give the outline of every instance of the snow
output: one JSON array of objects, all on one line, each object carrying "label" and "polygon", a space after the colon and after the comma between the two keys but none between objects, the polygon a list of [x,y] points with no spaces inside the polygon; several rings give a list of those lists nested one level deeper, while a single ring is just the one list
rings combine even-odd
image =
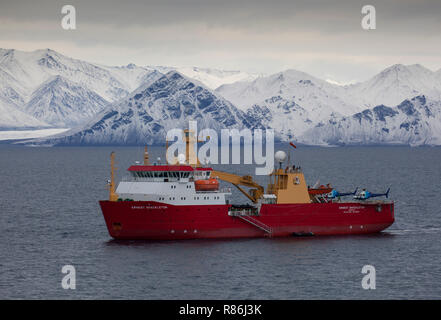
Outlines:
[{"label": "snow", "polygon": [[437,99],[441,100],[441,79],[437,77],[436,73],[418,64],[406,66],[401,64],[396,64],[384,70],[367,81],[353,85],[347,86],[348,94],[355,98],[367,107],[373,107],[380,104],[390,105],[394,105],[398,104],[405,99],[411,98],[422,94]]},{"label": "snow", "polygon": [[207,87],[213,90],[225,84],[230,84],[242,81],[252,81],[263,75],[259,74],[254,74],[248,73],[241,71],[234,71],[222,70],[210,68],[186,67],[176,67],[156,66],[154,67],[150,67],[162,73],[166,73],[170,71],[175,71],[181,74],[198,81],[202,83]]},{"label": "snow", "polygon": [[216,91],[241,109],[246,109],[254,105],[261,105],[265,104],[272,98],[281,98],[286,101],[295,103],[307,111],[312,112],[311,116],[320,118],[329,115],[333,112],[345,114],[349,114],[357,110],[357,107],[348,103],[345,98],[345,88],[331,84],[323,80],[314,77],[306,73],[294,70],[288,70],[265,77],[258,78],[251,82],[241,82],[219,87]]},{"label": "snow", "polygon": [[0,97],[0,130],[8,129],[21,128],[33,128],[50,127],[50,125],[31,116],[17,109],[5,102]]},{"label": "snow", "polygon": [[[45,122],[59,126],[74,126],[78,124],[83,124],[92,116],[100,111],[106,102],[115,102],[126,97],[140,86],[145,86],[157,79],[159,74],[173,70],[180,72],[201,82],[210,88],[240,80],[252,80],[258,76],[238,71],[226,71],[204,68],[187,68],[138,66],[131,64],[124,66],[107,66],[90,63],[68,57],[49,49],[27,52],[10,49],[0,49],[0,95],[3,99],[3,104],[20,110]],[[52,82],[57,76],[63,80],[56,89]],[[5,123],[10,119],[0,114],[0,123]],[[16,115],[14,125],[20,126],[17,122],[21,118]],[[26,123],[30,122],[28,117]],[[77,109],[76,105],[81,105]],[[64,110],[67,114],[63,114]]]},{"label": "snow", "polygon": [[[300,140],[304,143],[322,145],[349,144],[394,143],[414,145],[429,144],[441,144],[441,114],[438,107],[441,102],[441,69],[434,72],[418,64],[408,65],[397,64],[387,68],[366,81],[349,85],[342,85],[329,80],[323,80],[296,70],[288,70],[267,76],[243,72],[194,67],[138,66],[131,64],[124,66],[105,66],[71,58],[49,49],[26,52],[10,49],[0,49],[0,130],[17,130],[65,127],[74,128],[65,132],[57,132],[52,140],[63,137],[65,143],[135,143],[147,141],[157,142],[168,128],[185,125],[189,119],[197,117],[201,123],[218,129],[224,127],[250,128],[255,127],[275,128],[278,139],[287,140]],[[417,111],[408,114],[406,108]]]},{"label": "snow", "polygon": [[205,68],[201,68],[193,67],[191,68],[177,68],[176,71],[188,77],[199,81],[211,89],[215,89],[225,84],[231,84],[240,81],[250,81],[254,80],[260,76],[256,74],[250,74],[245,72],[237,71],[227,71],[215,69]]},{"label": "snow", "polygon": [[[11,115],[0,114],[0,124],[8,126],[45,126],[49,123],[58,126],[72,126],[83,123],[91,118],[109,102],[117,101],[125,97],[139,86],[155,69],[139,67],[132,65],[121,67],[106,67],[67,57],[50,49],[38,50],[30,52],[26,52],[10,49],[0,49],[0,95],[4,108],[8,107],[8,110],[17,109],[28,114],[31,118],[21,115],[19,116],[17,111],[10,111]],[[38,118],[42,123],[35,120],[29,120],[33,117]],[[23,123],[19,124],[22,117]]]},{"label": "snow", "polygon": [[54,76],[42,84],[32,95],[29,102],[25,105],[24,110],[29,114],[56,127],[71,126],[80,125],[92,118],[109,103],[94,92],[82,86],[60,76]]},{"label": "snow", "polygon": [[0,59],[0,69],[14,78],[21,85],[18,91],[24,92],[24,99],[28,100],[34,90],[44,82],[53,76],[60,75],[67,79],[82,85],[94,91],[108,101],[115,101],[127,94],[130,88],[127,87],[122,83],[109,71],[96,65],[83,61],[70,58],[49,49],[27,52],[12,50],[8,50]]},{"label": "snow", "polygon": [[305,143],[311,145],[358,145],[381,144],[403,144],[412,146],[431,145],[441,145],[441,101],[437,101],[431,100],[424,96],[418,96],[411,99],[406,99],[395,107],[377,106],[371,109],[367,109],[352,116],[336,118],[334,121],[312,128],[299,137],[299,142]]},{"label": "snow", "polygon": [[30,130],[22,130],[4,131],[0,131],[0,140],[16,140],[25,139],[38,138],[45,137],[60,133],[65,132],[70,129],[64,128],[58,128],[56,129],[52,129]]},{"label": "snow", "polygon": [[120,66],[116,67],[112,66],[105,66],[99,65],[104,69],[109,71],[114,77],[123,84],[126,89],[130,92],[134,91],[136,88],[142,84],[146,76],[147,76],[153,72],[157,72],[154,68],[148,67],[143,67],[137,66],[133,64],[129,64],[126,66]]},{"label": "snow", "polygon": [[[344,125],[343,119],[348,119],[355,114],[382,104],[392,106],[396,105],[407,99],[422,95],[434,101],[441,101],[441,84],[439,70],[436,74],[420,65],[394,65],[384,70],[369,80],[356,84],[343,86],[324,81],[302,72],[290,70],[259,78],[253,81],[235,83],[219,87],[216,91],[238,107],[257,118],[261,118],[265,126],[276,128],[281,140],[302,139],[306,143],[321,145],[335,142],[325,136],[330,136],[337,130],[335,124]],[[373,132],[363,135],[366,130],[371,130],[358,126],[353,126],[353,132],[345,131],[340,138],[347,143],[346,136],[354,138],[353,144],[376,143],[383,141],[377,137],[372,136]],[[403,133],[393,136],[396,141],[392,141],[391,134],[384,141],[410,144],[412,131],[408,134]],[[441,122],[441,117],[435,115],[436,121],[429,121],[431,129],[437,127],[437,121]],[[441,136],[441,132],[433,129],[432,134]],[[431,143],[436,143],[436,138],[425,139]],[[426,143],[418,138],[419,143]],[[324,136],[316,137],[320,133]],[[330,132],[325,132],[326,127]]]},{"label": "snow", "polygon": [[199,82],[188,78],[175,71],[170,71],[152,83],[148,86],[139,88],[125,99],[111,105],[82,127],[70,130],[62,134],[37,141],[30,141],[31,144],[53,145],[62,144],[86,144],[97,145],[110,144],[139,145],[157,143],[164,143],[165,135],[168,130],[174,128],[186,129],[190,120],[197,120],[199,128],[210,128],[216,130],[223,128],[238,128],[259,126],[258,122],[250,122],[243,112]]}]

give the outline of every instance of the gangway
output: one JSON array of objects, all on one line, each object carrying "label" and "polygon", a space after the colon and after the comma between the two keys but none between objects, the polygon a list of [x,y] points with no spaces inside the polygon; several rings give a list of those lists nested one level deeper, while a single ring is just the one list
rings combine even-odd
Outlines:
[{"label": "gangway", "polygon": [[263,231],[269,235],[270,236],[271,236],[273,232],[272,228],[259,220],[253,217],[253,215],[256,216],[249,210],[236,210],[234,211],[229,211],[228,215],[233,216],[239,218],[244,221]]}]

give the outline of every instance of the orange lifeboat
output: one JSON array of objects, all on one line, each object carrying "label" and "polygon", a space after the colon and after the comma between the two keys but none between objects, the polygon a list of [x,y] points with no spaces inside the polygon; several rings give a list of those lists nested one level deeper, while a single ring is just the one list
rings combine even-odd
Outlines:
[{"label": "orange lifeboat", "polygon": [[322,185],[317,188],[309,188],[308,186],[308,191],[310,195],[319,195],[326,194],[331,192],[333,188],[329,185],[331,184],[327,184],[326,186]]},{"label": "orange lifeboat", "polygon": [[219,189],[219,183],[217,179],[216,178],[212,178],[210,179],[206,179],[196,180],[195,183],[195,187],[196,191],[215,191]]}]

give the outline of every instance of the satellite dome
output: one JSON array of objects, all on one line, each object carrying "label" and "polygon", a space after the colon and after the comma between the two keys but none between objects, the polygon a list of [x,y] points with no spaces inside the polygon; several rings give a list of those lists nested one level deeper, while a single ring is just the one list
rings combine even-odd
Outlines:
[{"label": "satellite dome", "polygon": [[178,155],[178,160],[179,164],[185,164],[186,159],[185,155],[181,153],[181,154]]},{"label": "satellite dome", "polygon": [[287,156],[285,152],[280,150],[275,153],[275,157],[276,161],[281,163],[284,162]]}]

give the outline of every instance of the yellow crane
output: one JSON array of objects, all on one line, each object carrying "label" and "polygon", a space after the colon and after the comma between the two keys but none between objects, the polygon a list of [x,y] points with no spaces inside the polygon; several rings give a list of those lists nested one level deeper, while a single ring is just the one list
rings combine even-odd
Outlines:
[{"label": "yellow crane", "polygon": [[[250,175],[241,176],[234,174],[221,171],[213,170],[211,173],[211,177],[216,177],[221,180],[231,183],[249,199],[254,203],[257,203],[264,193],[264,188],[260,185],[256,183]],[[248,187],[253,188],[248,191],[239,186],[244,186]]]},{"label": "yellow crane", "polygon": [[[257,203],[259,199],[263,196],[264,192],[264,188],[260,185],[256,183],[250,175],[242,176],[226,172],[213,170],[211,173],[211,177],[216,177],[221,180],[231,183],[249,199],[254,203]],[[195,143],[199,142],[203,142],[205,140],[199,140],[193,131],[188,129],[184,131],[184,136],[183,138],[186,143],[186,152],[185,157],[187,163],[194,167],[200,167],[201,165],[197,156],[195,148]],[[244,186],[252,188],[248,191],[239,186]],[[168,143],[166,140],[166,149],[168,149]],[[211,139],[208,135],[207,139]]]}]

